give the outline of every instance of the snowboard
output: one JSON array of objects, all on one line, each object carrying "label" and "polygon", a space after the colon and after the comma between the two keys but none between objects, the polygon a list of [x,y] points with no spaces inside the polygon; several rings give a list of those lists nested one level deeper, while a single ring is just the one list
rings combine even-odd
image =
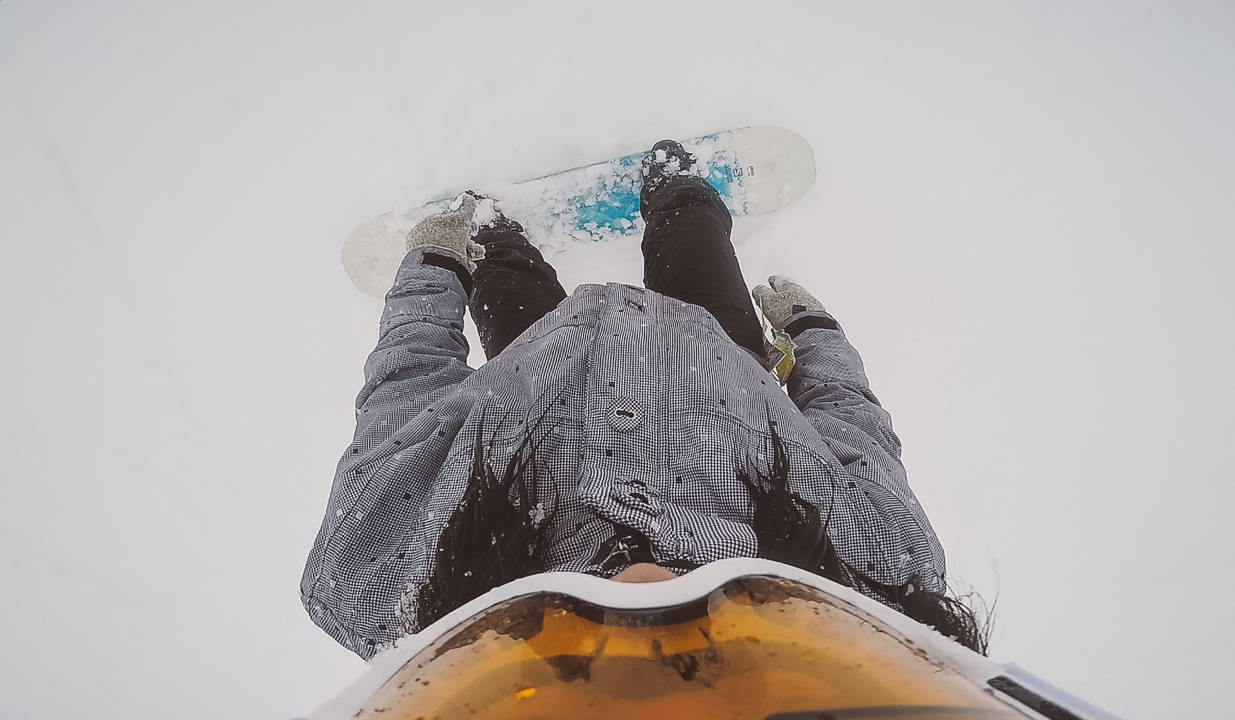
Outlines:
[{"label": "snowboard", "polygon": [[[640,213],[641,162],[648,149],[640,152],[515,183],[485,185],[471,188],[496,200],[504,215],[523,224],[527,238],[549,259],[579,244],[605,242],[624,236],[641,234],[644,226]],[[815,182],[815,168],[812,149],[803,138],[785,129],[768,126],[747,126],[679,142],[698,159],[693,169],[717,190],[732,215],[739,217],[771,212],[783,208],[802,196]],[[407,234],[420,219],[447,210],[457,193],[415,207],[383,213],[358,226],[343,245],[342,262],[356,288],[377,298],[385,296],[405,255]]]}]

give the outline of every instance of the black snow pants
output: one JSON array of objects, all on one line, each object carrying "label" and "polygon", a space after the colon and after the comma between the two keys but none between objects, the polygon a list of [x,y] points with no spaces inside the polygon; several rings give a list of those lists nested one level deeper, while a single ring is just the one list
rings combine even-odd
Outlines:
[{"label": "black snow pants", "polygon": [[[671,177],[643,198],[640,212],[646,224],[641,248],[644,258],[644,286],[650,290],[703,307],[711,313],[735,343],[764,359],[763,335],[752,300],[744,280],[730,238],[733,219],[716,191],[701,178],[690,176]],[[522,233],[509,229],[486,229],[477,234],[474,241],[485,246],[486,257],[478,262],[473,278],[475,290],[468,305],[488,360],[496,356],[536,321],[567,297],[552,267]]]}]

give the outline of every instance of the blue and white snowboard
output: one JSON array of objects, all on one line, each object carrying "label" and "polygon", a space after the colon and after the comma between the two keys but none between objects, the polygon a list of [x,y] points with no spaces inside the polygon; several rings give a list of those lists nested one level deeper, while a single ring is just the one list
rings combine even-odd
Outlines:
[{"label": "blue and white snowboard", "polygon": [[[549,259],[579,243],[602,242],[625,236],[642,234],[644,224],[639,214],[640,169],[645,151],[516,183],[481,186],[474,189],[496,199],[504,214],[524,225],[527,237]],[[717,190],[734,216],[756,215],[782,209],[803,195],[814,184],[815,168],[811,147],[802,137],[781,128],[754,125],[683,141],[685,148],[697,157],[696,170]],[[375,217],[357,228],[343,245],[343,264],[354,284],[369,296],[384,297],[406,252],[406,236],[418,220],[448,208],[454,195],[403,211],[391,211]]]}]

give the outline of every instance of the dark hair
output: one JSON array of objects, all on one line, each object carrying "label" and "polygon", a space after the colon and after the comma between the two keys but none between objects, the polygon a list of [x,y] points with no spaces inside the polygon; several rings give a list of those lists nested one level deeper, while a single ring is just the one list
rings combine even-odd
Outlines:
[{"label": "dark hair", "polygon": [[[401,603],[404,631],[414,632],[491,589],[516,579],[544,571],[549,538],[546,530],[552,527],[558,499],[555,493],[551,509],[546,507],[540,496],[539,464],[535,461],[539,443],[532,442],[533,428],[526,428],[524,440],[510,459],[501,475],[495,474],[487,458],[493,455],[493,436],[489,442],[488,455],[481,454],[484,447],[482,440],[486,407],[482,411],[477,427],[475,449],[466,491],[442,530],[433,560],[432,576],[416,592],[414,613],[406,606],[407,598]],[[414,617],[414,628],[406,621]],[[543,414],[535,427],[544,420]]]},{"label": "dark hair", "polygon": [[[543,414],[533,427],[526,428],[524,438],[499,477],[490,466],[493,438],[485,456],[482,439],[486,408],[481,414],[467,489],[441,532],[429,579],[401,604],[404,632],[415,632],[485,592],[509,581],[544,571],[558,498],[555,491],[551,508],[545,506],[536,459],[539,442],[533,441],[533,432],[545,418]],[[823,518],[818,509],[787,488],[789,459],[772,420],[768,420],[773,452],[768,474],[756,469],[754,478],[740,464],[735,467],[737,478],[748,488],[751,498],[751,525],[758,539],[758,556],[798,567],[859,591],[932,628],[983,655],[987,654],[993,614],[979,627],[973,609],[961,601],[972,596],[954,597],[924,590],[919,576],[911,576],[904,585],[888,585],[877,581],[840,559],[827,533],[832,508]],[[615,530],[638,534],[629,528],[615,525]]]},{"label": "dark hair", "polygon": [[[775,423],[769,420],[770,439],[773,446],[772,461],[767,476],[757,469],[754,480],[742,466],[736,467],[737,477],[749,490],[753,506],[751,524],[758,538],[760,557],[783,562],[822,576],[867,595],[985,656],[988,652],[994,614],[989,611],[983,624],[979,627],[973,608],[962,602],[962,598],[924,590],[921,578],[914,574],[903,585],[888,585],[875,580],[840,558],[826,531],[831,518],[831,505],[826,516],[821,518],[819,509],[787,488],[789,464],[782,440],[776,432]],[[969,600],[976,592],[962,597]]]}]

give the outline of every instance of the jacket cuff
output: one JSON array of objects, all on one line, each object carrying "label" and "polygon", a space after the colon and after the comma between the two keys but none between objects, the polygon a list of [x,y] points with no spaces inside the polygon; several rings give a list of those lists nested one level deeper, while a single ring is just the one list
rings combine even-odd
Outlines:
[{"label": "jacket cuff", "polygon": [[439,267],[453,271],[457,276],[465,291],[466,296],[470,301],[473,291],[473,280],[471,275],[460,260],[448,255],[425,251],[423,255],[423,264]]},{"label": "jacket cuff", "polygon": [[821,311],[813,311],[809,314],[802,314],[786,324],[785,331],[792,339],[807,329],[814,328],[837,330],[841,329],[838,322],[829,315]]}]

